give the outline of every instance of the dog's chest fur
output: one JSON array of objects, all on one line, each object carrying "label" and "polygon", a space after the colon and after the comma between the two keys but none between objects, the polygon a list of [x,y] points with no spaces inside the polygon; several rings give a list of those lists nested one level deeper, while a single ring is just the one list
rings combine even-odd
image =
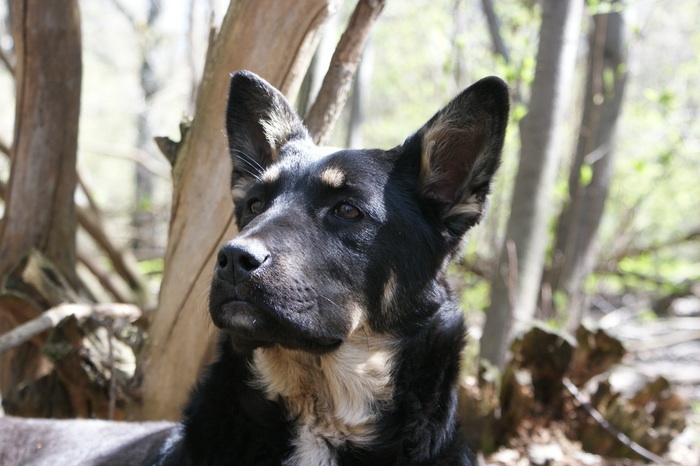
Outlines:
[{"label": "dog's chest fur", "polygon": [[367,335],[362,329],[358,329],[337,351],[324,355],[316,355],[306,352],[277,347],[256,349],[251,364],[251,370],[254,376],[253,386],[263,391],[269,400],[280,400],[284,403],[288,419],[295,427],[292,443],[294,451],[284,464],[291,466],[312,464],[332,466],[336,464],[336,451],[350,442],[358,446],[369,446],[375,437],[375,424],[382,408],[389,408],[394,390],[391,376],[394,347],[391,340]]}]

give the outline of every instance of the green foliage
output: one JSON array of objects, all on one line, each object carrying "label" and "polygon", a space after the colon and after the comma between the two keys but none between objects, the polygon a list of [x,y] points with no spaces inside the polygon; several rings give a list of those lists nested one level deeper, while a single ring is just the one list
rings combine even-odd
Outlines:
[{"label": "green foliage", "polygon": [[138,262],[139,269],[143,275],[162,275],[164,268],[164,258],[155,258],[153,259],[142,260]]},{"label": "green foliage", "polygon": [[151,211],[153,207],[153,199],[149,196],[145,196],[137,200],[138,201],[137,210],[142,211]]},{"label": "green foliage", "polygon": [[593,176],[593,169],[591,164],[585,163],[580,167],[579,178],[579,186],[588,186],[592,180]]},{"label": "green foliage", "polygon": [[466,272],[461,275],[461,279],[465,285],[461,293],[460,300],[462,307],[467,313],[476,312],[484,312],[489,304],[490,287],[488,282],[482,278],[471,272]]},{"label": "green foliage", "polygon": [[623,11],[624,7],[624,3],[617,0],[588,0],[587,5],[588,11],[590,15],[602,14],[606,14]]},{"label": "green foliage", "polygon": [[511,113],[511,117],[514,123],[515,122],[519,122],[527,113],[527,108],[524,104],[520,103],[518,103],[512,108]]},{"label": "green foliage", "polygon": [[651,309],[647,308],[637,314],[637,318],[640,322],[644,323],[645,322],[653,322],[658,320],[658,315]]}]

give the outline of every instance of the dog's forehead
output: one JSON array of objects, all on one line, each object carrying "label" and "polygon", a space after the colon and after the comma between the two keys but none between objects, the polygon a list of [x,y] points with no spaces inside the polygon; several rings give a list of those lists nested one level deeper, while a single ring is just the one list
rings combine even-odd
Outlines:
[{"label": "dog's forehead", "polygon": [[367,151],[349,150],[323,146],[320,147],[309,143],[300,142],[287,144],[281,153],[280,161],[268,168],[262,175],[263,182],[274,183],[281,179],[290,179],[310,181],[318,181],[331,188],[340,188],[349,183],[357,183],[362,181],[376,178],[376,165],[379,161],[379,151]]}]

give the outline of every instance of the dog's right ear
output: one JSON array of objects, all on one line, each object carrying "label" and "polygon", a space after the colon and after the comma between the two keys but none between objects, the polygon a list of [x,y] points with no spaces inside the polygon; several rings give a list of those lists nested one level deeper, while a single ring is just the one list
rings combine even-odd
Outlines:
[{"label": "dog's right ear", "polygon": [[226,124],[229,148],[233,163],[232,188],[239,186],[245,179],[258,179],[266,168],[278,160],[280,148],[290,140],[308,138],[308,134],[298,115],[283,95],[270,84],[250,71],[238,71],[231,76],[226,116]]}]

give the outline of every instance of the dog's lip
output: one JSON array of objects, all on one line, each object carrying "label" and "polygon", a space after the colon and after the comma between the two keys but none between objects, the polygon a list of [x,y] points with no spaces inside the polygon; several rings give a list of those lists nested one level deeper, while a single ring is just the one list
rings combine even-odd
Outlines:
[{"label": "dog's lip", "polygon": [[254,305],[248,301],[240,300],[234,300],[225,304],[212,316],[215,325],[220,328],[225,329],[230,329],[234,328],[243,330],[252,331],[261,324],[262,318]]},{"label": "dog's lip", "polygon": [[[279,331],[279,323],[271,321],[266,317],[266,313],[262,312],[259,306],[246,300],[234,299],[220,306],[216,312],[212,314],[213,322],[217,327],[230,333],[238,340],[242,339],[261,344],[276,344],[295,349],[304,349],[317,352],[326,352],[334,350],[343,343],[343,339],[331,336],[325,337],[316,336],[297,339]],[[271,327],[278,329],[270,331]]]}]

